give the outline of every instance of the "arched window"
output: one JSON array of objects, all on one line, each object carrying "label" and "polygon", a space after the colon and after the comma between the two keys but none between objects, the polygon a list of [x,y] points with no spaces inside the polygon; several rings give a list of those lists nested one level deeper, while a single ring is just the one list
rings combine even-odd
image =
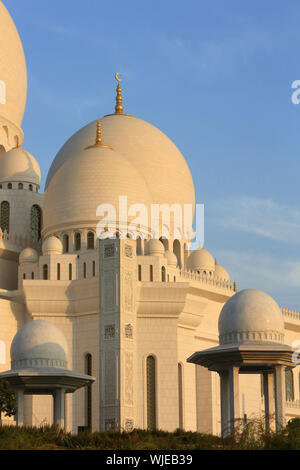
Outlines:
[{"label": "arched window", "polygon": [[294,401],[294,391],[293,374],[292,370],[286,370],[285,373],[285,380],[286,396],[286,400],[289,401]]},{"label": "arched window", "polygon": [[178,264],[178,265],[181,269],[181,248],[180,241],[178,240],[174,240],[173,245],[173,251],[177,258]]},{"label": "arched window", "polygon": [[22,190],[23,188],[23,183],[18,183],[18,189]]},{"label": "arched window", "polygon": [[44,280],[48,280],[48,266],[49,265],[45,264],[43,266],[43,278]]},{"label": "arched window", "polygon": [[23,273],[23,278],[25,281],[26,277],[26,273]]},{"label": "arched window", "polygon": [[60,263],[57,263],[57,280],[60,280],[60,274],[61,270],[60,267]]},{"label": "arched window", "polygon": [[183,429],[183,381],[182,364],[178,363],[178,395],[179,415],[179,428],[182,429]]},{"label": "arched window", "polygon": [[32,184],[29,184],[29,190],[32,191],[33,191],[33,187]]},{"label": "arched window", "polygon": [[[86,424],[89,430],[91,430],[92,426],[92,386],[90,383],[86,388]],[[92,355],[90,354],[86,354],[85,359],[85,373],[90,376],[92,375]]]},{"label": "arched window", "polygon": [[94,260],[93,262],[93,277],[95,277],[96,273],[96,264]]},{"label": "arched window", "polygon": [[75,232],[75,250],[78,251],[81,249],[81,235],[78,231],[76,234]]},{"label": "arched window", "polygon": [[86,262],[84,262],[83,265],[83,277],[86,278]]},{"label": "arched window", "polygon": [[168,239],[164,237],[160,237],[160,239],[159,239],[162,243],[164,245],[165,251],[169,250],[169,241]]},{"label": "arched window", "polygon": [[87,239],[87,248],[90,249],[94,249],[94,233],[92,232],[88,232]]},{"label": "arched window", "polygon": [[69,280],[72,280],[72,265],[70,262],[69,267]]},{"label": "arched window", "polygon": [[32,272],[31,275],[31,279],[34,280],[34,276],[35,278],[34,273],[35,272]]},{"label": "arched window", "polygon": [[138,237],[136,241],[137,245],[136,246],[136,253],[137,255],[141,255],[143,254],[142,251],[142,241],[140,237]]},{"label": "arched window", "polygon": [[41,208],[37,205],[33,205],[31,209],[30,224],[31,233],[32,239],[36,241],[40,240],[41,236],[42,222],[42,213]]},{"label": "arched window", "polygon": [[69,237],[68,235],[64,235],[63,238],[63,249],[65,253],[68,253],[69,251]]},{"label": "arched window", "polygon": [[162,282],[166,282],[166,270],[164,266],[162,266],[161,271],[161,280]]},{"label": "arched window", "polygon": [[142,269],[141,265],[138,265],[138,281],[141,281],[142,279]]},{"label": "arched window", "polygon": [[4,200],[1,204],[0,217],[0,223],[2,232],[7,231],[5,232],[9,233],[10,225],[10,206],[9,202],[5,201]]},{"label": "arched window", "polygon": [[146,366],[147,388],[147,430],[154,430],[156,427],[156,368],[155,359],[152,355],[147,357]]},{"label": "arched window", "polygon": [[153,282],[153,265],[150,265],[150,282]]},{"label": "arched window", "polygon": [[8,189],[12,189],[12,183],[8,183],[7,187]]}]

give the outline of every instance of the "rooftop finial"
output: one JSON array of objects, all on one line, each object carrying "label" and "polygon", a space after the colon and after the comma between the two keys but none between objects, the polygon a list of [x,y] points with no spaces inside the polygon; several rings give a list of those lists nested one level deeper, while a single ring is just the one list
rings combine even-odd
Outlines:
[{"label": "rooftop finial", "polygon": [[122,75],[118,72],[115,75],[115,77],[118,83],[117,90],[116,88],[117,94],[116,99],[115,114],[123,114],[123,110],[124,108],[122,104],[122,89],[120,85],[120,83],[122,79]]},{"label": "rooftop finial", "polygon": [[112,147],[102,144],[102,139],[101,122],[99,118],[97,121],[96,139],[94,144],[85,148],[86,151],[86,149],[97,148],[103,148],[112,149]]},{"label": "rooftop finial", "polygon": [[237,284],[235,280],[234,283],[234,292],[237,292]]}]

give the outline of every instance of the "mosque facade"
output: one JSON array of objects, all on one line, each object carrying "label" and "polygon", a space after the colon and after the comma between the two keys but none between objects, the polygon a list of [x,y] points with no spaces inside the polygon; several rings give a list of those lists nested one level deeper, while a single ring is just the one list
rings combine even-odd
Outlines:
[{"label": "mosque facade", "polygon": [[[128,220],[136,230],[134,234],[129,230],[119,208],[119,196],[127,196],[127,205],[140,204],[150,212],[153,205],[160,204],[196,207],[193,179],[184,158],[173,142],[156,127],[124,111],[119,74],[115,111],[80,128],[64,145],[54,159],[48,173],[44,193],[40,192],[41,173],[37,160],[22,146],[24,137],[21,125],[26,103],[27,74],[22,42],[11,17],[0,0],[0,342],[0,374],[13,370],[32,371],[44,367],[68,368],[83,377],[80,387],[65,396],[65,426],[68,431],[77,432],[83,429],[102,430],[143,428],[173,431],[178,428],[217,434],[221,432],[221,402],[220,373],[212,368],[188,361],[193,354],[235,341],[291,345],[300,338],[300,313],[280,307],[265,294],[262,304],[260,291],[252,291],[258,307],[243,305],[239,312],[251,312],[251,321],[243,322],[243,331],[230,325],[236,320],[226,320],[226,332],[219,320],[221,311],[228,301],[238,295],[236,285],[227,272],[204,247],[190,251],[191,238],[183,232],[181,238],[171,227],[167,238],[161,218],[154,238],[148,219],[140,225],[129,212]],[[239,376],[240,417],[244,419],[264,413],[264,392],[261,370]],[[53,424],[53,395],[35,392],[33,388],[24,398],[24,425]],[[284,413],[286,420],[300,415],[300,368],[285,366]],[[116,236],[98,237],[99,214],[97,210],[100,204],[109,204],[117,208]],[[28,324],[43,321],[34,333]],[[13,422],[14,418],[2,417],[2,422]]]}]

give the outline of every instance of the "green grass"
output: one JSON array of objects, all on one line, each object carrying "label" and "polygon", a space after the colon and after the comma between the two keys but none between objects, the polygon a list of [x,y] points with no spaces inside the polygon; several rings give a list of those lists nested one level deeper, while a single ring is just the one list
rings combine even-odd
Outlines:
[{"label": "green grass", "polygon": [[280,432],[265,433],[262,420],[252,420],[247,423],[243,423],[237,427],[234,434],[223,439],[218,436],[193,432],[186,432],[179,430],[173,433],[158,430],[151,432],[143,430],[135,430],[130,433],[122,432],[97,432],[91,433],[86,431],[76,435],[59,430],[55,427],[45,426],[39,428],[35,427],[26,427],[4,426],[0,427],[0,450],[13,450],[51,449],[106,450],[198,450],[205,449],[212,450],[223,449],[227,450],[250,449],[291,449],[300,450],[300,419],[293,419],[285,429]]}]

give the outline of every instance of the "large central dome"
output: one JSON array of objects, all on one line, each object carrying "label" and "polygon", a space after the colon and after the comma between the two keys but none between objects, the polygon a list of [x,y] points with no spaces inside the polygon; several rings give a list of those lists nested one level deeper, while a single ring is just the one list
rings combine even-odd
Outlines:
[{"label": "large central dome", "polygon": [[[194,208],[195,198],[193,181],[188,167],[183,156],[170,139],[156,127],[136,117],[123,114],[112,114],[101,119],[102,134],[104,142],[122,155],[140,173],[150,192],[153,204],[191,204]],[[46,183],[46,190],[60,167],[70,160],[93,141],[95,133],[96,120],[76,132],[65,144],[58,153],[51,166]]]}]

